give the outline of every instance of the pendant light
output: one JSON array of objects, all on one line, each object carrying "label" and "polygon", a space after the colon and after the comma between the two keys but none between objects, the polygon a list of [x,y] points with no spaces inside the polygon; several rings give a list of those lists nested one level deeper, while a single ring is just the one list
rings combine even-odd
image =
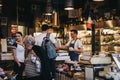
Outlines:
[{"label": "pendant light", "polygon": [[74,8],[73,0],[65,0],[65,6],[64,10],[73,10]]},{"label": "pendant light", "polygon": [[2,0],[0,0],[0,7],[4,6],[2,4]]},{"label": "pendant light", "polygon": [[51,0],[47,0],[46,6],[45,15],[52,15],[52,9]]},{"label": "pendant light", "polygon": [[2,5],[2,0],[0,0],[0,13],[2,13],[2,9],[3,3]]},{"label": "pendant light", "polygon": [[98,2],[103,1],[105,0],[92,0]]}]

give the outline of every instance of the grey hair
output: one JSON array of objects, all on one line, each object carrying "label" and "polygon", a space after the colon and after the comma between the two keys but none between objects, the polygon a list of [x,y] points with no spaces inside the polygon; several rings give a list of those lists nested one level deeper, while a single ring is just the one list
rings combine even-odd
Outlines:
[{"label": "grey hair", "polygon": [[30,35],[26,35],[23,40],[24,45],[25,44],[29,44],[34,45],[35,44],[35,40],[34,37],[33,37]]}]

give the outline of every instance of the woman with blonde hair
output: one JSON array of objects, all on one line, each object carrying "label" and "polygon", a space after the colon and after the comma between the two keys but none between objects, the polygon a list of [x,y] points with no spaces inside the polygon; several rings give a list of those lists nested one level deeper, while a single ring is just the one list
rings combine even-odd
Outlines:
[{"label": "woman with blonde hair", "polygon": [[[23,41],[26,48],[27,49],[29,50],[32,55],[39,57],[41,63],[41,67],[40,72],[41,73],[37,74],[38,76],[39,77],[35,78],[31,75],[30,74],[29,77],[32,77],[27,79],[31,80],[29,79],[34,80],[51,80],[53,79],[49,76],[51,75],[50,72],[51,74],[50,67],[47,67],[51,64],[49,62],[48,64],[49,60],[46,53],[45,54],[45,50],[41,47],[37,45],[35,45],[35,42],[33,37],[31,36],[25,36],[24,41]],[[28,70],[28,72],[26,72],[25,71],[27,78],[28,76],[28,73],[30,73],[31,72],[32,74],[31,68],[30,70],[29,67],[31,66],[26,65],[25,70]],[[25,61],[25,64],[27,64],[27,61]],[[36,70],[34,69],[33,69],[34,71]],[[40,78],[39,76],[40,74]],[[27,80],[26,78],[25,80]],[[28,55],[29,57],[29,54]],[[34,60],[33,61],[34,63]],[[41,79],[38,79],[39,78]]]},{"label": "woman with blonde hair", "polygon": [[28,51],[28,54],[25,60],[25,73],[26,77],[25,80],[40,80],[40,73],[41,65],[40,60],[37,56],[36,54],[32,49],[33,45],[34,47],[35,42],[34,37],[33,37],[30,35],[26,36],[25,35],[23,42],[25,46],[25,47]]}]

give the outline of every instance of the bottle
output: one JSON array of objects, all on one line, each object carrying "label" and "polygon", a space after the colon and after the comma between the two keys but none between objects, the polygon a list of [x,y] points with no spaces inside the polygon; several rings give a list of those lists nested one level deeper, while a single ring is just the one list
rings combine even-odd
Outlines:
[{"label": "bottle", "polygon": [[36,62],[36,71],[39,73],[41,70],[41,64],[39,60],[37,58],[35,64]]}]

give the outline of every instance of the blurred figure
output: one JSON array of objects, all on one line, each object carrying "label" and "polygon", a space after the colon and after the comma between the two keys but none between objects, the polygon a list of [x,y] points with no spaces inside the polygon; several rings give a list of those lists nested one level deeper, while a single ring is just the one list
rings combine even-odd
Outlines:
[{"label": "blurred figure", "polygon": [[1,78],[4,80],[9,80],[5,73],[4,69],[0,67],[0,80],[1,80]]},{"label": "blurred figure", "polygon": [[16,32],[16,41],[13,45],[13,49],[14,61],[14,72],[17,74],[16,79],[18,80],[22,80],[22,76],[25,65],[24,64],[25,55],[25,51],[22,38],[22,33],[20,32]]}]

